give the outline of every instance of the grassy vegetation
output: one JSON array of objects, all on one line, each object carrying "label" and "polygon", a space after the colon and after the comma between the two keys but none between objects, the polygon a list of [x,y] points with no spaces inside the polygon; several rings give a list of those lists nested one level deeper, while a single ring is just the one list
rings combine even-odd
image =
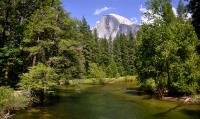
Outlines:
[{"label": "grassy vegetation", "polygon": [[25,108],[25,106],[26,108],[29,102],[29,98],[25,95],[27,94],[20,92],[22,91],[15,91],[11,88],[7,87],[0,87],[0,95],[1,93],[0,98],[0,119],[4,119],[5,117],[5,119],[9,118],[11,112],[14,111]]},{"label": "grassy vegetation", "polygon": [[119,82],[137,82],[136,77],[137,76],[123,76],[125,77],[111,78],[95,78],[81,79],[68,80],[66,83],[70,85],[87,84],[91,84],[94,85],[105,84]]}]

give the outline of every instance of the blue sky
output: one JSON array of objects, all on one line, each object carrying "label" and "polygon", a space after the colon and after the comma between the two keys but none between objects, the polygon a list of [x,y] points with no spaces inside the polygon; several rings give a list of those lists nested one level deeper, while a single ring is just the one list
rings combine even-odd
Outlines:
[{"label": "blue sky", "polygon": [[[70,12],[71,16],[72,17],[80,19],[84,16],[92,28],[100,18],[104,15],[112,13],[118,14],[134,21],[136,21],[139,23],[140,23],[141,17],[142,15],[139,9],[141,8],[141,4],[144,8],[146,0],[62,0],[62,4],[64,7],[66,11]],[[177,5],[179,0],[172,0],[173,2],[173,6],[176,8]]]}]

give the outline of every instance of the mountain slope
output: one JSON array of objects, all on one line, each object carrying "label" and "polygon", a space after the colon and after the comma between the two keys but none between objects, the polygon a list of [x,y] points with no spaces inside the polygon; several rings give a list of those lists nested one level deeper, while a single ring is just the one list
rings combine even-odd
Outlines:
[{"label": "mountain slope", "polygon": [[128,19],[122,16],[115,14],[110,14],[103,16],[100,20],[95,26],[94,28],[97,30],[98,36],[100,38],[107,38],[107,40],[110,36],[113,40],[118,34],[124,33],[122,34],[128,35],[131,31],[131,33],[136,34],[137,31],[139,27],[138,25],[134,24]]}]

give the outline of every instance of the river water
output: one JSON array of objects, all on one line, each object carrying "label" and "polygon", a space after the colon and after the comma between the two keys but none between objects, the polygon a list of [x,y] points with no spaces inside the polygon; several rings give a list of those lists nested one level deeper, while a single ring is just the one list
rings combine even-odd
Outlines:
[{"label": "river water", "polygon": [[16,113],[13,117],[13,119],[200,119],[200,106],[196,105],[184,105],[180,103],[174,102],[165,101],[161,101],[154,99],[147,95],[141,95],[137,94],[134,90],[134,86],[129,83],[121,83],[117,84],[111,84],[103,86],[95,86],[83,85],[72,87],[67,86],[57,91],[58,96],[49,97],[49,99],[44,107],[40,107],[29,109]]}]

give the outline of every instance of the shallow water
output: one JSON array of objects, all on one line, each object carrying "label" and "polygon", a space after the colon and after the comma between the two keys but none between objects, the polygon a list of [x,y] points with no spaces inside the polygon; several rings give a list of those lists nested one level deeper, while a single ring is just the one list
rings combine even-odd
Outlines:
[{"label": "shallow water", "polygon": [[19,112],[12,118],[14,119],[200,119],[200,106],[196,105],[185,105],[173,102],[164,101],[160,101],[152,98],[146,95],[138,95],[133,89],[133,85],[129,83],[122,83],[120,84],[112,84],[104,86],[87,86],[85,85],[77,87],[67,87],[58,91],[58,97],[51,97],[47,104],[43,107],[30,109]]}]

